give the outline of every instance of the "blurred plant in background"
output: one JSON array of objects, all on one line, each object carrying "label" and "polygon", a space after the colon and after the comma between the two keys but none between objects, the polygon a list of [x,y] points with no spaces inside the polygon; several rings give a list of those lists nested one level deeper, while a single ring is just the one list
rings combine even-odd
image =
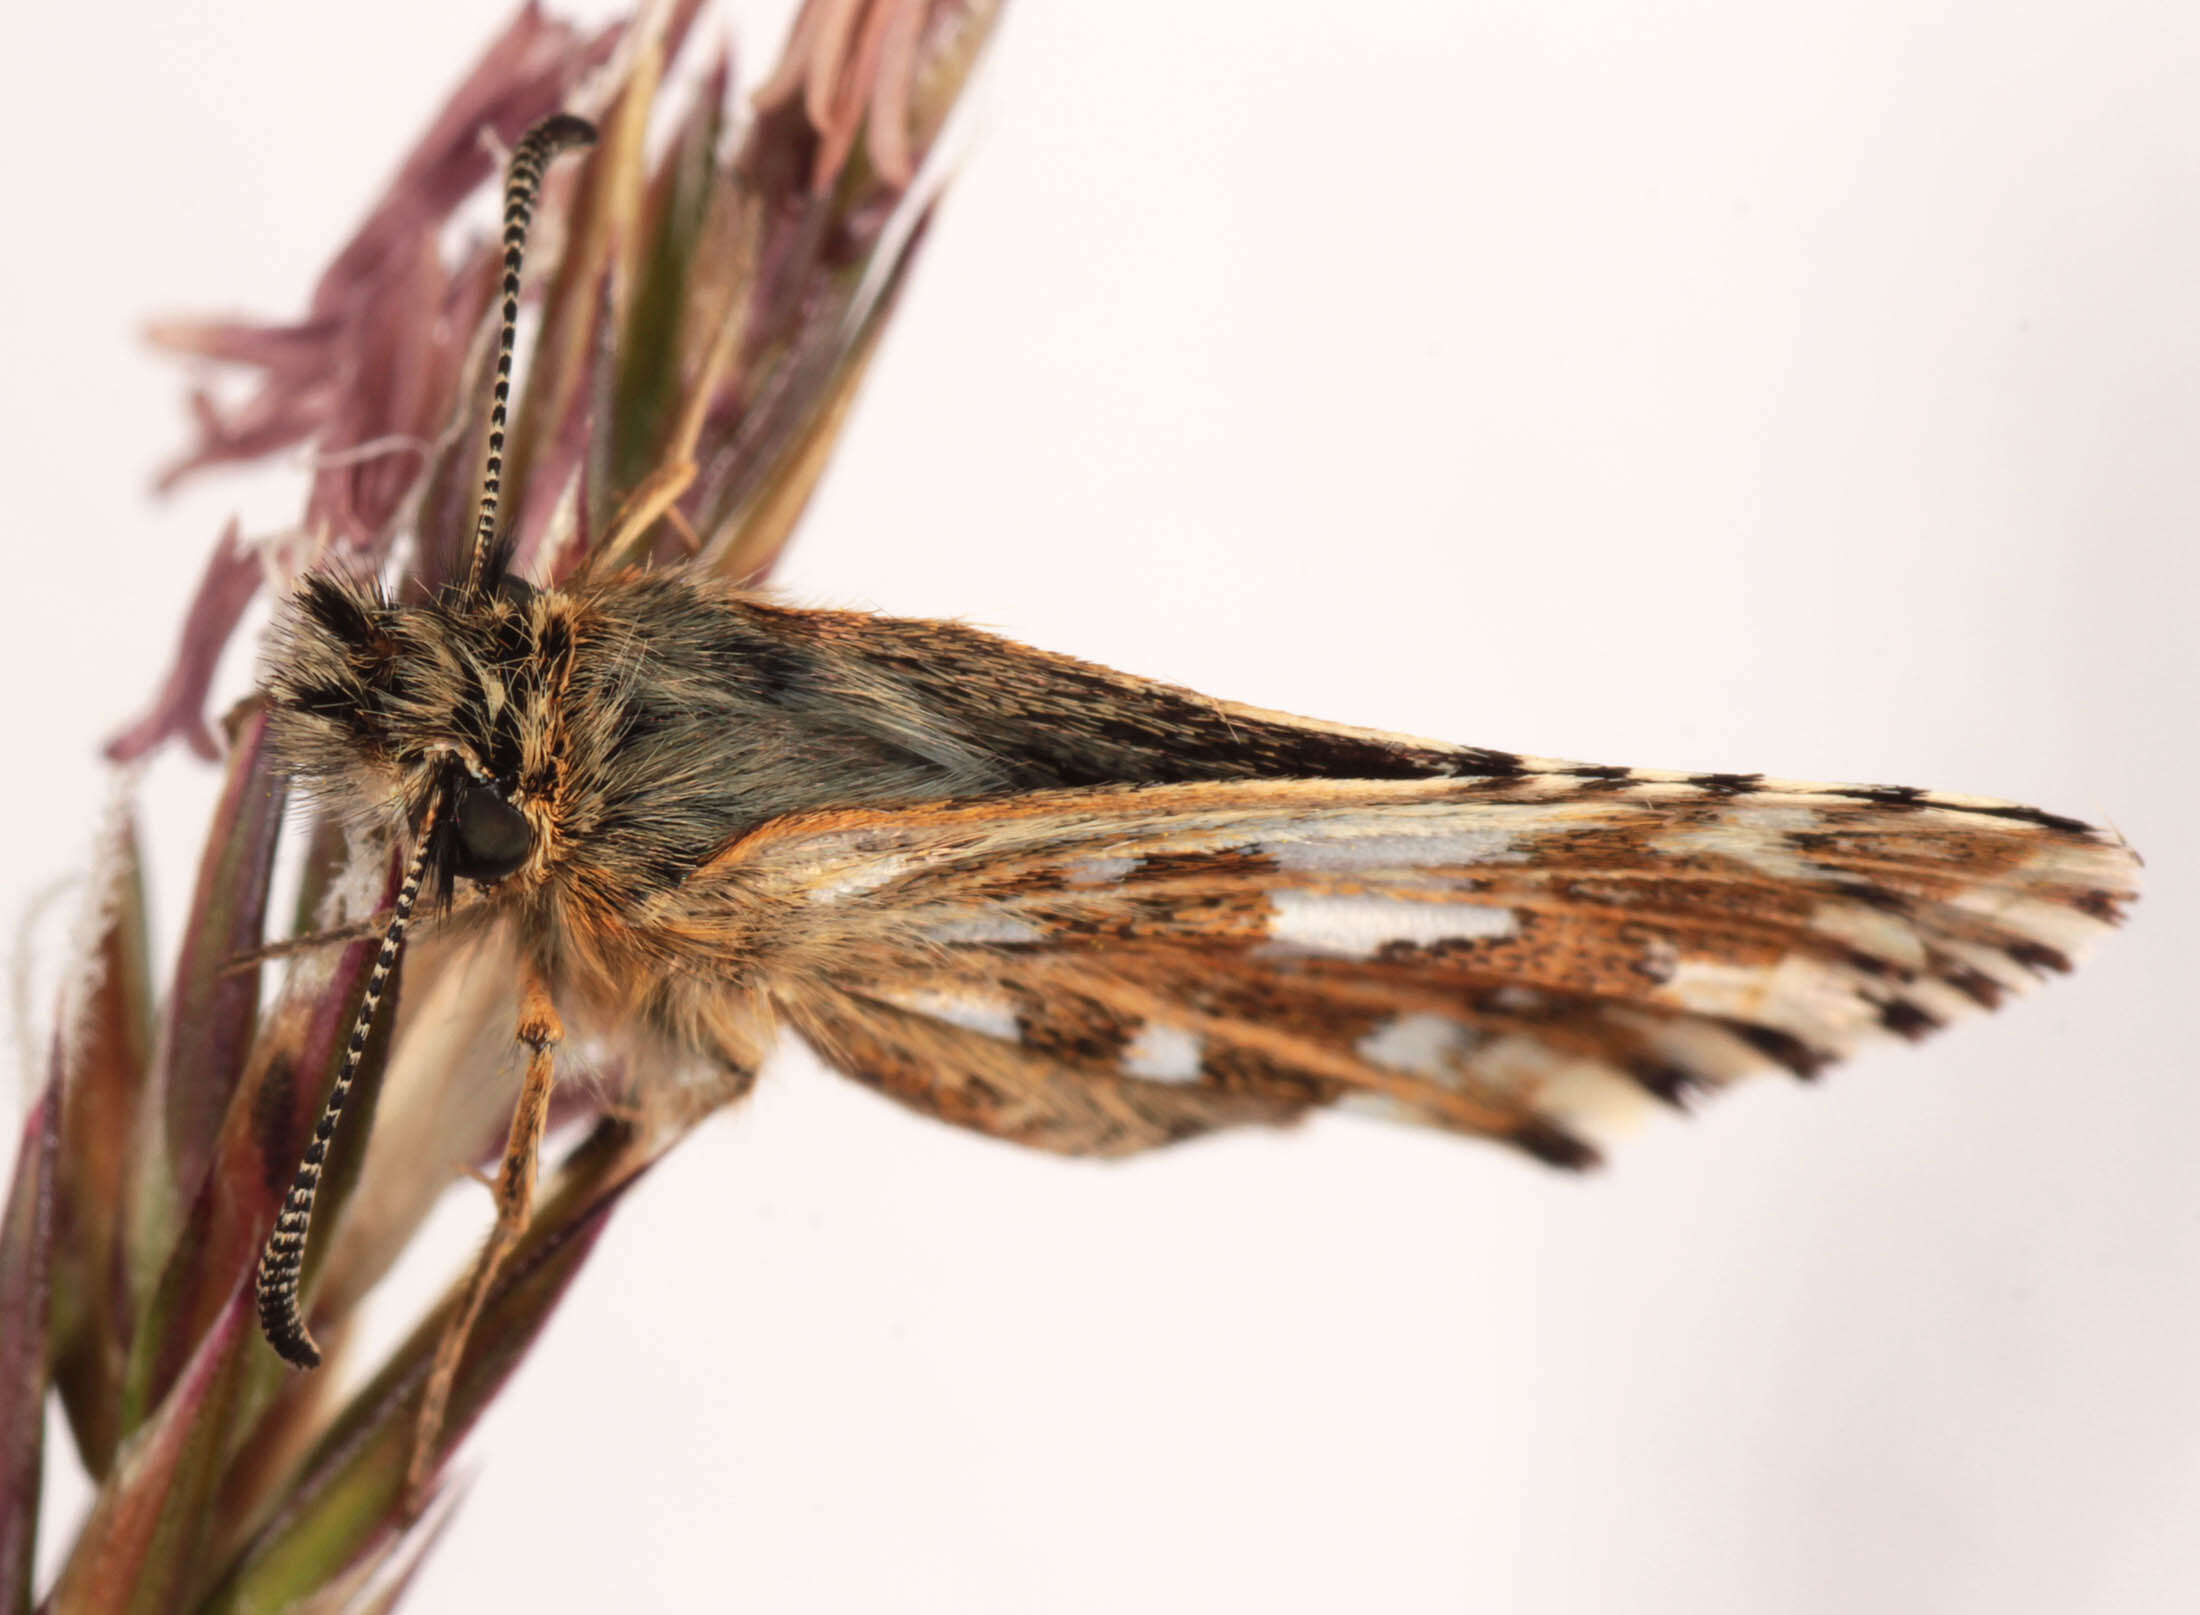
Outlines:
[{"label": "blurred plant in background", "polygon": [[[817,482],[937,204],[918,176],[997,19],[1000,0],[807,0],[777,66],[737,116],[731,56],[697,44],[699,0],[673,0],[592,34],[524,7],[458,87],[292,323],[170,322],[153,332],[162,348],[246,371],[252,392],[233,407],[196,392],[197,441],[162,483],[310,443],[316,468],[298,532],[263,546],[223,533],[186,616],[172,672],[147,714],[107,747],[124,763],[177,739],[225,770],[176,958],[163,970],[148,952],[144,874],[127,799],[103,836],[78,955],[69,963],[42,1089],[28,1113],[0,1221],[0,1612],[390,1609],[456,1501],[445,1472],[417,1522],[400,1502],[415,1410],[449,1297],[349,1396],[340,1365],[297,1376],[258,1339],[250,1283],[255,1259],[329,1082],[376,947],[372,939],[258,958],[269,941],[355,923],[389,901],[393,856],[292,805],[265,762],[262,715],[247,701],[217,731],[204,717],[218,657],[256,594],[326,560],[377,570],[400,591],[432,591],[452,575],[470,535],[494,342],[497,246],[487,233],[448,251],[452,213],[491,181],[522,130],[561,106],[597,121],[601,144],[553,173],[529,258],[536,327],[506,462],[506,506],[523,574],[559,579],[608,545],[633,564],[690,556],[735,583],[766,576]],[[339,1357],[360,1301],[396,1260],[444,1189],[498,1148],[517,1073],[509,960],[437,946],[431,931],[407,955],[330,1165],[307,1282],[313,1331]],[[717,1095],[664,1073],[602,1068],[560,1091],[568,1148],[472,1338],[437,1455],[440,1466],[532,1345],[625,1189],[715,1105]],[[53,1587],[33,1605],[44,1410],[51,1391],[97,1492]],[[278,852],[302,871],[289,912],[269,912]]]}]

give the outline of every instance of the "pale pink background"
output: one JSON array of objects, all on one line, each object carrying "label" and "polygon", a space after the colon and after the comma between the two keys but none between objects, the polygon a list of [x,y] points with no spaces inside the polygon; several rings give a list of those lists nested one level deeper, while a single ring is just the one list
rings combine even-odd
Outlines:
[{"label": "pale pink background", "polygon": [[[2200,1089],[2186,1016],[2200,988],[2194,545],[2200,493],[2200,13],[2186,0],[1651,4],[1015,0],[965,174],[783,582],[804,599],[973,618],[1039,643],[1267,705],[1485,744],[1605,761],[1943,785],[2115,820],[2149,855],[2151,899],[2090,970],[1991,1022],[1845,1068],[1815,1092],[1772,1083],[1643,1141],[1596,1182],[1563,1182],[1485,1149],[1344,1121],[1103,1170],[1023,1155],[914,1120],[793,1056],[633,1197],[537,1359],[475,1444],[480,1483],[422,1587],[421,1609],[880,1611],[2165,1612],[2190,1608],[2200,1559]],[[106,784],[90,747],[154,688],[182,599],[221,520],[272,529],[296,514],[296,477],[212,483],[155,508],[145,474],[182,439],[178,378],[132,347],[131,322],[156,309],[295,312],[326,253],[503,8],[486,0],[235,1],[190,13],[144,2],[19,14],[0,71],[11,144],[0,294],[10,767],[0,914],[78,865]],[[171,757],[145,783],[165,926],[180,908],[210,775]],[[483,1223],[485,1197],[462,1195],[401,1287],[417,1302]]]}]

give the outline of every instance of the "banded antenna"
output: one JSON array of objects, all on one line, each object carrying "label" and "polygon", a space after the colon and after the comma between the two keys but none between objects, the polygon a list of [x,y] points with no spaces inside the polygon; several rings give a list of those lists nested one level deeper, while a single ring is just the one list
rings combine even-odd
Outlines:
[{"label": "banded antenna", "polygon": [[400,955],[432,846],[439,799],[433,796],[396,899],[392,917],[366,985],[335,1080],[261,1256],[257,1273],[257,1303],[262,1332],[278,1354],[298,1369],[317,1368],[322,1356],[306,1327],[299,1304],[300,1283],[313,1208],[331,1144],[360,1065],[390,975]]},{"label": "banded antenna", "polygon": [[[317,1367],[322,1357],[306,1326],[298,1300],[311,1218],[328,1153],[359,1068],[391,974],[398,960],[429,860],[444,786],[440,781],[431,795],[377,958],[369,975],[333,1085],[261,1256],[255,1281],[261,1330],[279,1355],[301,1370]],[[558,113],[533,126],[513,151],[504,188],[502,314],[483,483],[465,589],[472,596],[485,586],[484,574],[495,540],[525,238],[545,168],[562,150],[594,143],[597,131],[584,118]]]},{"label": "banded antenna", "polygon": [[534,125],[514,149],[507,172],[504,194],[502,312],[484,473],[464,593],[469,598],[494,580],[485,578],[488,559],[495,546],[505,437],[518,316],[523,251],[534,204],[547,166],[563,150],[592,145],[598,136],[594,125],[571,114],[556,114]]}]

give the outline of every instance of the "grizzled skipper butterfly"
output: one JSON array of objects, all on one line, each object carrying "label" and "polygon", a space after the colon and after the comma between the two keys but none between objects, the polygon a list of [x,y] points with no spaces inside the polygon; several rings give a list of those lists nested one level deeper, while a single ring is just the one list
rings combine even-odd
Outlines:
[{"label": "grizzled skipper butterfly", "polygon": [[322,1164],[423,888],[455,934],[500,929],[518,944],[527,1069],[497,1186],[497,1223],[441,1344],[414,1463],[429,1452],[471,1322],[525,1223],[566,1018],[711,1062],[743,1091],[783,1025],[834,1067],[924,1113],[1008,1140],[1069,1154],[1124,1155],[1229,1126],[1286,1123],[1320,1107],[1348,1107],[1508,1144],[1554,1166],[1589,1166],[1611,1124],[1771,1069],[1808,1077],[1876,1035],[1918,1038],[2071,965],[2133,898],[2137,860],[2115,834],[2024,805],[1937,792],[1583,765],[1302,720],[1119,674],[954,624],[795,608],[685,573],[598,561],[555,588],[512,576],[497,501],[524,237],[544,165],[594,134],[579,118],[553,117],[516,148],[506,186],[503,315],[486,465],[470,569],[435,600],[398,605],[365,578],[309,575],[281,610],[263,683],[280,767],[327,806],[410,842],[410,859],[340,1072],[259,1265],[260,1322],[277,1352],[303,1368],[320,1360],[299,1309],[299,1281]]}]

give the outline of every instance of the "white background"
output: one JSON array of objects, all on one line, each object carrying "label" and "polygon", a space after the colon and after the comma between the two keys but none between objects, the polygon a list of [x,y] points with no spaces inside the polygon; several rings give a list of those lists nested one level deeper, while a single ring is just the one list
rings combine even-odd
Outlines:
[{"label": "white background", "polygon": [[[422,1610],[2167,1611],[2192,1607],[2200,1501],[2200,1092],[2184,1016],[2198,985],[2194,625],[2200,434],[2200,14],[2188,0],[1383,4],[1013,0],[971,160],[782,582],[802,599],[969,617],[1042,644],[1260,704],[1478,743],[1603,761],[1932,784],[2116,821],[2150,857],[2150,900],[2088,970],[1987,1023],[1857,1062],[1812,1091],[1773,1082],[1648,1138],[1594,1182],[1561,1181],[1486,1149],[1346,1120],[1101,1169],[1026,1155],[916,1120],[791,1055],[631,1199],[542,1349],[474,1445],[479,1484],[419,1591]],[[230,4],[127,4],[19,14],[0,73],[11,134],[0,437],[9,588],[5,913],[80,862],[106,783],[93,746],[155,688],[180,608],[222,518],[279,527],[303,497],[296,473],[147,502],[148,470],[183,441],[180,377],[133,346],[132,323],[156,310],[292,313],[390,165],[505,13],[482,0]],[[164,927],[183,902],[211,774],[172,756],[146,782]],[[413,1298],[459,1257],[486,1208],[455,1196]]]}]

